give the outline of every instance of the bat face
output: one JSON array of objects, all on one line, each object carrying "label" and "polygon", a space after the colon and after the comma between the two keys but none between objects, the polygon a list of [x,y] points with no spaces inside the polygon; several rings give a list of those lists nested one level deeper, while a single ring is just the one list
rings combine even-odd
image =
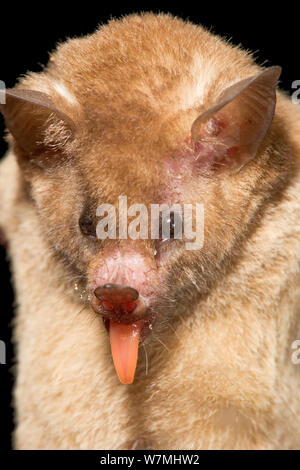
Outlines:
[{"label": "bat face", "polygon": [[[250,57],[201,29],[167,16],[146,15],[113,22],[87,38],[69,41],[54,54],[44,73],[27,76],[16,89],[7,91],[6,104],[1,106],[31,198],[40,219],[40,231],[64,268],[71,284],[77,284],[80,292],[87,292],[86,302],[102,317],[109,332],[115,365],[121,382],[133,382],[138,344],[150,337],[152,328],[162,328],[178,314],[191,315],[199,298],[209,292],[242,247],[243,240],[259,221],[261,205],[278,183],[278,169],[283,164],[275,151],[279,131],[273,118],[276,99],[275,90],[280,71],[277,66],[263,71],[253,64]],[[151,237],[151,206],[160,204],[177,205],[178,216],[170,211],[170,234],[166,238],[161,235],[161,218],[158,218],[158,238]],[[127,236],[130,224],[140,215],[142,223],[134,233],[144,230],[144,237]],[[190,242],[187,223],[202,243],[193,249],[186,249]],[[115,237],[106,236],[99,225],[104,216]],[[176,238],[175,233],[182,223],[182,237]],[[128,208],[138,204],[138,210]]]}]

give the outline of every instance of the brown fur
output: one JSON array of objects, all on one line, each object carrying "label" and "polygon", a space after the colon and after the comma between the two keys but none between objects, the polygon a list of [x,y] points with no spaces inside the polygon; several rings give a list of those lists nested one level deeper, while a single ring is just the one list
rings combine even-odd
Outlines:
[{"label": "brown fur", "polygon": [[[49,162],[38,156],[44,169],[29,161],[12,137],[11,149],[0,166],[0,223],[8,239],[18,303],[15,333],[18,367],[15,401],[17,411],[15,448],[22,449],[128,449],[142,441],[142,446],[158,449],[272,449],[300,447],[299,419],[300,413],[299,395],[300,367],[291,363],[291,343],[300,337],[299,304],[300,109],[279,91],[274,120],[258,155],[237,173],[222,171],[189,179],[182,167],[183,181],[180,187],[162,171],[164,161],[184,151],[184,141],[198,115],[211,106],[224,89],[261,71],[250,55],[199,27],[168,16],[145,14],[112,21],[88,37],[69,41],[59,46],[43,73],[26,75],[17,87],[45,92],[50,95],[55,106],[73,119],[77,132],[71,141],[64,124],[52,115],[42,140],[50,152]],[[128,195],[128,202],[156,203],[166,199],[182,203],[204,202],[205,208],[205,246],[198,252],[186,252],[179,243],[160,268],[161,285],[156,297],[157,320],[153,334],[146,342],[149,370],[145,374],[145,360],[141,351],[135,381],[130,386],[120,384],[113,370],[106,331],[87,301],[74,294],[73,287],[76,281],[84,298],[90,277],[114,244],[83,239],[78,227],[78,219],[84,205],[93,210],[102,202],[115,203],[121,194]],[[120,244],[136,248],[153,263],[153,241],[125,241]],[[58,81],[76,100],[66,99],[54,86]]]}]

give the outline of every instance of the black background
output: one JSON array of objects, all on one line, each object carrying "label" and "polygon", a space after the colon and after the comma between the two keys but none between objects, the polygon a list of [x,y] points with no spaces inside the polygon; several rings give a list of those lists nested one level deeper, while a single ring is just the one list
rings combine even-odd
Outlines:
[{"label": "black background", "polygon": [[[53,3],[43,2],[31,7],[28,2],[22,11],[20,4],[1,5],[0,38],[0,79],[4,81],[7,87],[14,86],[16,79],[28,71],[39,71],[48,59],[48,53],[54,48],[56,43],[68,37],[80,36],[95,30],[98,24],[106,21],[111,17],[144,10],[170,12],[176,15],[211,28],[216,33],[226,37],[236,44],[242,44],[244,48],[254,51],[258,61],[267,65],[281,65],[283,69],[280,85],[291,95],[291,83],[300,78],[299,61],[299,36],[300,18],[297,9],[289,2],[279,6],[276,2],[256,5],[252,2],[241,3],[237,6],[227,2],[221,7],[219,3],[198,1],[190,5],[186,2],[177,7],[167,5],[161,2],[158,9],[153,3],[133,5],[121,8],[114,6],[113,2],[103,3],[98,1],[92,4],[86,1],[78,4],[60,2],[59,6]],[[0,374],[2,398],[0,411],[2,432],[1,446],[8,449],[11,445],[10,438],[12,428],[11,397],[11,389],[13,373],[13,356],[10,344],[13,294],[10,284],[10,275],[4,249],[0,248],[0,273],[1,277],[0,316],[0,339],[6,341],[8,365],[0,365]],[[2,138],[4,130],[3,121],[0,116],[0,156],[4,154],[6,146]]]}]

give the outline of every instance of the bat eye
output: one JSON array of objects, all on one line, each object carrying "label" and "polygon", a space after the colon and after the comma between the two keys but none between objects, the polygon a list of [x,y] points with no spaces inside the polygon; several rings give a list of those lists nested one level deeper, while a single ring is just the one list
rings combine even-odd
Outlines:
[{"label": "bat eye", "polygon": [[85,210],[81,215],[79,219],[79,226],[82,233],[82,234],[91,238],[96,238],[96,226],[94,221],[92,217]]}]

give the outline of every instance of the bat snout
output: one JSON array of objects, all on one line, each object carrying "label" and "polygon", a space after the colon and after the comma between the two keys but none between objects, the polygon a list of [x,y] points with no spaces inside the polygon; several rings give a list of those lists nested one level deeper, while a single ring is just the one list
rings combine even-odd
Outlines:
[{"label": "bat snout", "polygon": [[96,258],[91,272],[90,291],[92,295],[91,307],[105,319],[124,324],[132,323],[138,320],[147,318],[150,313],[151,300],[155,293],[155,288],[159,285],[157,270],[149,258],[137,251],[123,247],[107,253],[105,257],[100,262]]}]

